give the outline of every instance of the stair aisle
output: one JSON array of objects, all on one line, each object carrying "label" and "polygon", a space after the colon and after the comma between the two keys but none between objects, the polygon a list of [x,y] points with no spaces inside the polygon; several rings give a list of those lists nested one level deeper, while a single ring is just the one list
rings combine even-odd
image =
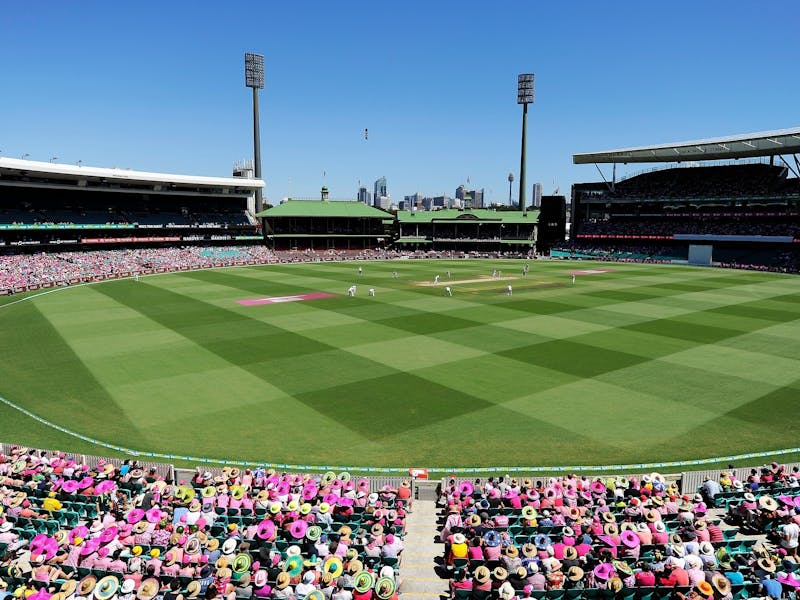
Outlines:
[{"label": "stair aisle", "polygon": [[406,522],[406,533],[404,539],[404,548],[400,565],[400,590],[403,600],[427,600],[449,594],[448,581],[437,574],[434,558],[443,554],[443,544],[438,542],[437,516],[437,508],[433,500],[417,500],[414,504],[414,511],[408,515]]}]

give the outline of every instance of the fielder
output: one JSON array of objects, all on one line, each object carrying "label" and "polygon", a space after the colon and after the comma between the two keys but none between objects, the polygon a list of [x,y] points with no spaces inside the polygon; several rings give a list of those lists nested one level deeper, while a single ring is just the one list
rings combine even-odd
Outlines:
[{"label": "fielder", "polygon": [[507,287],[507,295],[510,296],[512,295],[513,289],[512,291],[512,286],[509,284]]},{"label": "fielder", "polygon": [[368,295],[372,297],[376,296],[375,295],[375,288],[369,288]]},{"label": "fielder", "polygon": [[358,275],[361,276],[363,275],[363,270],[361,266],[359,266],[358,269]]},{"label": "fielder", "polygon": [[576,275],[574,274],[571,275],[572,281],[573,286],[576,282]]},{"label": "fielder", "polygon": [[453,295],[450,286],[446,286],[445,289],[445,295],[447,296],[451,296]]},{"label": "fielder", "polygon": [[440,276],[437,274],[434,278],[433,283],[434,285],[438,285]]},{"label": "fielder", "polygon": [[356,287],[355,285],[348,287],[348,296],[350,297],[354,297],[356,293]]}]

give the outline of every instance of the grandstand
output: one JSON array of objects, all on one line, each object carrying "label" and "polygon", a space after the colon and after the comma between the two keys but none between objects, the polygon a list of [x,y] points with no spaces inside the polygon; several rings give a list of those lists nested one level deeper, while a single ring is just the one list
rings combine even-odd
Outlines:
[{"label": "grandstand", "polygon": [[290,199],[257,214],[263,221],[264,239],[267,245],[275,249],[328,250],[359,250],[379,248],[383,246],[390,232],[386,232],[385,221],[390,225],[394,222],[390,214],[361,202],[328,200],[328,188],[322,187],[320,200]]},{"label": "grandstand", "polygon": [[[796,154],[800,149],[800,128],[714,139],[574,155],[575,164],[661,162],[666,166],[617,180],[575,184],[572,190],[572,253],[578,252],[585,256],[632,257],[650,260],[688,260],[691,245],[712,246],[714,263],[774,270],[797,271],[800,263],[797,244],[800,240],[800,187]],[[786,154],[794,157],[794,165],[783,159]],[[730,164],[718,164],[719,160],[734,161]]]},{"label": "grandstand", "polygon": [[396,242],[400,247],[419,249],[477,251],[517,251],[531,249],[536,244],[536,229],[539,212],[535,211],[524,213],[517,211],[497,211],[486,209],[475,209],[467,210],[448,209],[436,211],[398,211],[397,215],[398,237]]},{"label": "grandstand", "polygon": [[234,177],[209,177],[143,172],[124,169],[78,166],[5,158],[0,158],[0,252],[13,252],[111,248],[202,244],[210,241],[232,243],[253,243],[260,240],[257,222],[253,215],[255,190],[263,187],[263,181],[251,178],[247,169],[240,169]]}]

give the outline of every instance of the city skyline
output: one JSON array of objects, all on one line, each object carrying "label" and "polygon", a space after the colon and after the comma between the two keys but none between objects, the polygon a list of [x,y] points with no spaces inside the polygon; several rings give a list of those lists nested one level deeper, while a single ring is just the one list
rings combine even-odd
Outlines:
[{"label": "city skyline", "polygon": [[[507,6],[514,16],[477,2],[460,3],[458,7],[418,2],[388,5],[357,1],[342,8],[313,1],[302,6],[254,4],[241,11],[225,11],[212,2],[118,5],[90,1],[73,7],[37,1],[7,5],[0,31],[6,56],[3,123],[0,156],[88,165],[203,175],[229,175],[233,161],[252,158],[251,94],[244,86],[243,53],[265,54],[265,87],[260,94],[262,157],[266,201],[274,204],[284,197],[316,197],[324,184],[333,198],[355,198],[360,183],[370,191],[376,178],[385,174],[393,201],[415,192],[428,196],[450,195],[458,184],[486,191],[486,202],[508,203],[508,171],[519,177],[520,112],[515,100],[518,73],[536,72],[537,94],[529,114],[527,196],[538,181],[547,195],[555,189],[568,196],[571,183],[601,179],[593,165],[571,165],[573,153],[776,129],[797,125],[796,101],[800,85],[790,76],[799,45],[794,30],[800,6],[784,0],[761,6],[743,2],[674,2],[667,6],[620,2],[610,8],[586,1],[557,6],[519,3]],[[732,42],[769,30],[771,39],[767,54]],[[386,23],[379,38],[365,47],[361,34],[377,22]],[[441,32],[476,31],[473,42]],[[637,170],[620,165],[618,176]],[[302,29],[275,24],[303,22]],[[513,185],[513,198],[519,197],[518,179]]]}]

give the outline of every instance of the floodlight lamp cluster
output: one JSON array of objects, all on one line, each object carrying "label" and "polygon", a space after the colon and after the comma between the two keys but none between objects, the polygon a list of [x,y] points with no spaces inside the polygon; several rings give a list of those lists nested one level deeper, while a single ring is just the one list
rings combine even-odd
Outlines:
[{"label": "floodlight lamp cluster", "polygon": [[529,104],[534,103],[534,74],[530,73],[531,74],[520,74],[518,77],[518,87],[517,104]]},{"label": "floodlight lamp cluster", "polygon": [[260,89],[264,89],[264,58],[263,54],[245,53],[245,73],[246,87]]}]

